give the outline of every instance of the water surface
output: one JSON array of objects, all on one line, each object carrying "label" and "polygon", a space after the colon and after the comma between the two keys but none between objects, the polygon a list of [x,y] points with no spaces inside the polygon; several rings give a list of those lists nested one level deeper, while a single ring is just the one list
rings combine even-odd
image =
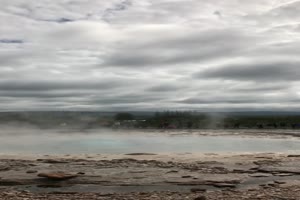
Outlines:
[{"label": "water surface", "polygon": [[300,152],[300,139],[278,139],[230,136],[201,136],[193,134],[174,134],[143,132],[110,131],[106,130],[95,130],[86,132],[74,131],[40,130],[19,129],[14,130],[4,130],[0,131],[0,153],[17,153],[40,154],[75,154],[90,153],[94,154],[109,153],[134,153],[138,152],[157,153],[184,153],[189,152],[193,153],[197,152],[210,153],[221,153],[261,152]]}]

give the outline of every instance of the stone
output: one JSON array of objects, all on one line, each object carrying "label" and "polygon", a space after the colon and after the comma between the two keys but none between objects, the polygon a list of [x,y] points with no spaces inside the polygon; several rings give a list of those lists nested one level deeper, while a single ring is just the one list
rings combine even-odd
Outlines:
[{"label": "stone", "polygon": [[166,172],[167,174],[170,173],[178,173],[178,170],[173,170]]},{"label": "stone", "polygon": [[214,187],[221,188],[234,188],[237,186],[235,184],[225,183],[217,183],[213,184]]},{"label": "stone", "polygon": [[3,194],[9,197],[17,196],[16,195],[16,193],[12,192],[4,192]]},{"label": "stone", "polygon": [[277,173],[279,174],[275,174],[275,176],[284,177],[289,176],[293,176],[293,174],[285,173]]},{"label": "stone", "polygon": [[286,182],[284,181],[280,181],[276,180],[278,181],[274,181],[274,183],[279,184],[286,184]]},{"label": "stone", "polygon": [[11,168],[7,166],[3,166],[5,167],[0,167],[0,171],[9,171]]},{"label": "stone", "polygon": [[266,168],[261,168],[257,171],[263,173],[281,174],[295,174],[300,175],[300,171],[299,168],[295,167],[290,168],[288,167],[284,168],[286,167],[273,167],[275,168],[269,167],[264,167]]},{"label": "stone", "polygon": [[274,182],[275,183],[269,183],[268,186],[275,187],[278,185]]},{"label": "stone", "polygon": [[158,154],[148,153],[128,153],[130,154],[126,154],[124,155],[135,156],[139,156],[146,155],[144,156],[151,155],[156,155]]},{"label": "stone", "polygon": [[206,192],[208,190],[201,188],[192,188],[190,191],[194,193],[202,192]]},{"label": "stone", "polygon": [[35,170],[29,170],[25,172],[29,174],[33,173],[37,173],[39,171]]},{"label": "stone", "polygon": [[300,157],[300,155],[288,155],[287,157],[293,158],[297,158]]},{"label": "stone", "polygon": [[38,176],[41,177],[50,179],[55,180],[65,180],[77,177],[79,175],[73,174],[72,174],[61,172],[52,172],[48,173],[39,173]]},{"label": "stone", "polygon": [[264,177],[270,177],[271,175],[270,174],[256,173],[255,174],[251,174],[248,176],[257,178]]},{"label": "stone", "polygon": [[192,176],[188,175],[184,175],[186,176],[182,176],[182,178],[192,178]]},{"label": "stone", "polygon": [[208,199],[204,196],[200,196],[198,197],[197,197],[193,200],[206,200]]},{"label": "stone", "polygon": [[69,163],[69,162],[65,160],[61,160],[49,159],[37,159],[37,161],[38,161],[51,164],[58,164]]}]

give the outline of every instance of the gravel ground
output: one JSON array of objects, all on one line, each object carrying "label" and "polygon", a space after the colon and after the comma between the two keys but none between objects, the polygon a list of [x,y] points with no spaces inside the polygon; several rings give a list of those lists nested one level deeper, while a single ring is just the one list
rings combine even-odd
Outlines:
[{"label": "gravel ground", "polygon": [[[58,157],[42,156],[38,158],[0,158],[0,199],[9,200],[77,200],[83,199],[92,200],[96,199],[103,200],[113,199],[118,200],[162,200],[166,199],[183,200],[265,200],[300,200],[300,154],[265,154],[221,155],[214,154],[204,155],[153,155],[138,153],[129,155],[110,155],[86,156],[80,157],[74,156]],[[59,179],[51,177],[60,175]],[[127,188],[125,192],[119,188]],[[111,186],[114,190],[108,191]],[[151,187],[155,188],[153,193]],[[46,177],[40,174],[48,175]]]},{"label": "gravel ground", "polygon": [[117,194],[108,194],[86,193],[71,193],[67,194],[59,193],[35,194],[24,191],[19,192],[15,191],[0,191],[0,199],[7,200],[81,200],[85,199],[94,200],[108,200],[112,199],[117,200],[134,200],[138,199],[143,200],[184,200],[182,199],[191,200],[257,200],[300,200],[300,185],[295,185],[293,186],[283,187],[263,188],[240,191],[236,190],[214,191],[195,193],[164,192],[139,193]]}]

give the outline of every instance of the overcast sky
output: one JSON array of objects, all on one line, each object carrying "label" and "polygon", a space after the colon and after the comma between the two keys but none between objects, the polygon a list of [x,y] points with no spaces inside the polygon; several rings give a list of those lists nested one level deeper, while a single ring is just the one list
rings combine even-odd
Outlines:
[{"label": "overcast sky", "polygon": [[0,19],[0,110],[101,110],[105,111],[120,110],[148,110],[152,111],[169,109],[180,110],[219,111],[246,110],[298,110],[300,103],[300,1],[283,0],[127,0],[1,0]]}]

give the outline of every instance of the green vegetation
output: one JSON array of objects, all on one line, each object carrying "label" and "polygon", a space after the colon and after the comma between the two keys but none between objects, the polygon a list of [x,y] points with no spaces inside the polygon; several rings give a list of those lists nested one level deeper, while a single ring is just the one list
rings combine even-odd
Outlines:
[{"label": "green vegetation", "polygon": [[133,115],[130,113],[117,113],[114,118],[115,120],[119,121],[130,120],[134,120],[134,115]]},{"label": "green vegetation", "polygon": [[142,128],[147,129],[151,128],[156,129],[207,129],[211,128],[224,129],[240,129],[244,128],[257,129],[300,129],[300,113],[210,113],[167,111],[154,113],[146,112],[126,112],[114,113],[92,112],[4,112],[0,113],[0,124],[9,126],[22,125],[26,125],[35,126],[41,128],[73,128],[88,129],[104,127],[111,128]]},{"label": "green vegetation", "polygon": [[259,128],[257,129],[272,128],[276,129],[279,128],[300,128],[300,115],[258,115],[230,113],[223,113],[205,114],[194,112],[164,112],[158,113],[138,125],[139,127],[148,128],[178,129],[205,129],[209,128],[230,129],[251,128],[249,129]]},{"label": "green vegetation", "polygon": [[149,118],[140,124],[141,127],[148,128],[175,128],[173,129],[180,128],[200,128],[202,123],[204,119],[205,121],[205,116],[203,115],[196,115],[192,113],[188,112],[164,112],[160,113],[156,112],[155,115]]}]

